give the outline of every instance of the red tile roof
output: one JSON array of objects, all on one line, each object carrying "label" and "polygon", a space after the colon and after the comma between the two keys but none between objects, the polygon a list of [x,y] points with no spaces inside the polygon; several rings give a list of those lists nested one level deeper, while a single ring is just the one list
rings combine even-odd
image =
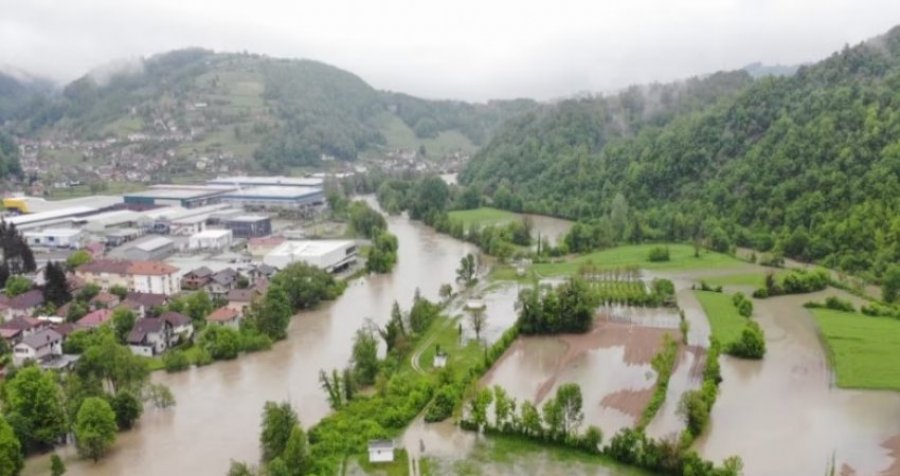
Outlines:
[{"label": "red tile roof", "polygon": [[168,275],[177,272],[179,268],[159,261],[133,261],[127,270],[128,274],[139,275],[158,275],[156,276]]},{"label": "red tile roof", "polygon": [[227,307],[223,307],[214,311],[205,318],[209,321],[218,322],[227,322],[236,319],[239,315],[238,311]]},{"label": "red tile roof", "polygon": [[108,309],[100,309],[87,314],[76,322],[77,324],[88,327],[98,327],[111,319],[113,311]]},{"label": "red tile roof", "polygon": [[178,271],[178,268],[162,262],[156,261],[136,261],[105,259],[99,259],[78,267],[77,271],[83,273],[104,273],[124,275],[167,275]]}]

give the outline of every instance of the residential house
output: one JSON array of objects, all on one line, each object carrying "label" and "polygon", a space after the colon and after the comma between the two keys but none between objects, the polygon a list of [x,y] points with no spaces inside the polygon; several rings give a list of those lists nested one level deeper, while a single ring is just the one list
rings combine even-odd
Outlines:
[{"label": "residential house", "polygon": [[57,324],[52,327],[55,331],[61,335],[64,341],[74,332],[78,330],[82,329],[78,324],[74,323],[60,323],[62,324]]},{"label": "residential house", "polygon": [[19,343],[15,345],[13,355],[13,362],[17,365],[21,365],[27,360],[38,361],[56,355],[62,355],[62,335],[51,329],[44,329],[40,331],[24,337]]},{"label": "residential house", "polygon": [[226,298],[228,302],[226,306],[239,312],[243,315],[254,300],[261,295],[260,290],[253,288],[247,288],[243,289],[234,289],[228,292]]},{"label": "residential house", "polygon": [[166,294],[161,294],[137,292],[129,292],[124,300],[119,307],[124,307],[131,310],[140,318],[145,317],[155,309],[164,307],[169,302],[169,298]]},{"label": "residential house", "polygon": [[217,309],[207,316],[206,319],[210,324],[214,324],[226,326],[238,329],[241,321],[241,313],[229,307],[225,306]]},{"label": "residential house", "polygon": [[4,302],[5,312],[5,320],[11,320],[18,317],[32,316],[40,307],[44,305],[44,298],[41,290],[34,289],[8,299]]},{"label": "residential house", "polygon": [[182,289],[193,290],[199,289],[206,285],[210,282],[213,272],[207,267],[204,266],[190,271],[183,276],[181,283]]},{"label": "residential house", "polygon": [[134,326],[127,337],[127,342],[131,351],[135,354],[149,357],[160,354],[165,351],[168,345],[172,328],[166,320],[158,318],[145,318],[137,320]]},{"label": "residential house", "polygon": [[225,298],[228,292],[236,287],[239,276],[238,272],[230,268],[226,268],[211,275],[210,282],[206,285],[206,289],[211,298]]},{"label": "residential house", "polygon": [[121,286],[132,291],[172,295],[180,292],[180,282],[175,276],[179,268],[157,261],[136,261],[101,259],[78,267],[75,274],[86,282],[99,285],[103,291],[107,291],[114,286]]},{"label": "residential house", "polygon": [[104,291],[102,291],[90,300],[90,305],[92,309],[113,309],[120,303],[120,299],[117,295]]},{"label": "residential house", "polygon": [[252,266],[247,272],[251,280],[262,278],[271,279],[275,274],[278,270],[273,266],[269,265],[262,263],[264,264],[260,264]]},{"label": "residential house", "polygon": [[77,321],[77,324],[82,327],[94,329],[99,327],[111,320],[113,311],[109,309],[98,309],[87,314]]},{"label": "residential house", "polygon": [[11,344],[14,345],[18,343],[26,336],[34,334],[47,324],[35,318],[28,316],[18,316],[0,325],[0,336]]},{"label": "residential house", "polygon": [[183,341],[188,341],[193,337],[194,331],[194,327],[192,321],[189,317],[179,313],[170,311],[162,314],[158,318],[165,320],[171,328],[170,338],[168,344],[170,347],[182,342]]}]

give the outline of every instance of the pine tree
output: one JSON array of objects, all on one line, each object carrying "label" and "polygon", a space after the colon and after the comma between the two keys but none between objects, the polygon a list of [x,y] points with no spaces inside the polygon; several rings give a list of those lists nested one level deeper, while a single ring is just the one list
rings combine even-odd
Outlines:
[{"label": "pine tree", "polygon": [[68,285],[65,273],[61,265],[54,262],[50,262],[46,265],[44,273],[45,283],[43,293],[46,302],[51,302],[58,307],[71,300],[71,294],[68,289]]}]

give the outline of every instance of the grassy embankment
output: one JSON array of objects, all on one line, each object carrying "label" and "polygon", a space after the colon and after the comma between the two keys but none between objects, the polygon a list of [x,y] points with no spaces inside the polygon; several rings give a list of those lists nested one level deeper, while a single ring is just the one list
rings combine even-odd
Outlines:
[{"label": "grassy embankment", "polygon": [[[575,256],[547,263],[536,263],[529,268],[529,272],[539,276],[563,276],[575,274],[581,266],[588,264],[602,268],[620,268],[635,266],[650,270],[676,270],[741,268],[749,265],[733,257],[703,249],[698,257],[694,257],[694,249],[691,245],[679,244],[662,245],[658,244],[642,244],[640,245],[627,245]],[[491,274],[492,279],[509,280],[517,280],[516,271],[512,266],[497,266]],[[661,246],[668,246],[671,260],[662,262],[650,262],[648,256],[651,249]],[[527,274],[524,279],[532,279]]]},{"label": "grassy embankment", "polygon": [[448,215],[451,221],[461,222],[465,228],[476,227],[481,227],[508,223],[520,219],[520,215],[516,213],[498,209],[485,207],[466,210],[458,210],[450,211]]},{"label": "grassy embankment", "polygon": [[518,474],[523,472],[531,474],[595,474],[599,467],[614,470],[614,474],[626,476],[648,475],[652,473],[619,464],[604,455],[593,455],[571,448],[549,444],[515,436],[499,435],[491,435],[479,439],[471,453],[454,460],[437,459],[430,457],[420,460],[419,468],[421,476],[433,476],[442,474],[482,475],[499,474]]},{"label": "grassy embankment", "polygon": [[747,318],[741,316],[732,301],[732,296],[729,294],[706,291],[695,291],[695,295],[703,308],[711,327],[712,335],[723,345],[734,341],[739,338],[747,322]]},{"label": "grassy embankment", "polygon": [[824,309],[809,309],[819,327],[828,349],[831,362],[836,374],[836,382],[839,387],[848,388],[881,389],[900,390],[900,354],[896,353],[900,346],[900,321],[891,318],[866,316],[860,313],[853,313]]}]

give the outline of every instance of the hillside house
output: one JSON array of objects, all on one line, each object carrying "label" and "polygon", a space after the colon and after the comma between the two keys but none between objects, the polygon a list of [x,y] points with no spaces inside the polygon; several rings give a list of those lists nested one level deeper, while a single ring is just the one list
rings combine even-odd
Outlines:
[{"label": "hillside house", "polygon": [[159,318],[145,318],[137,320],[127,338],[127,343],[134,354],[149,357],[160,354],[168,348],[172,327],[165,319]]},{"label": "hillside house", "polygon": [[197,290],[205,286],[210,282],[213,272],[207,267],[204,266],[190,271],[183,276],[181,283],[182,289],[191,290]]},{"label": "hillside house", "polygon": [[49,357],[62,355],[62,335],[51,329],[43,329],[43,330],[24,337],[21,342],[15,345],[13,353],[13,362],[17,365],[21,365],[27,361],[40,361]]}]

